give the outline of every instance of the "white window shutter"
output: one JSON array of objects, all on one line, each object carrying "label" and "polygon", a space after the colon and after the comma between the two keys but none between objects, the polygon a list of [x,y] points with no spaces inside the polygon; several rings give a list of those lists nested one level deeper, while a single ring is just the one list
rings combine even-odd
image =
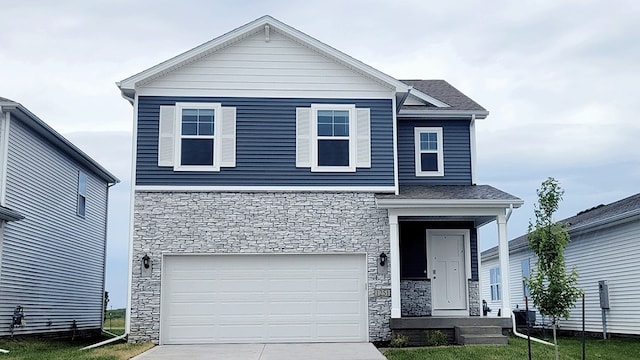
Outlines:
[{"label": "white window shutter", "polygon": [[175,142],[174,136],[175,130],[175,123],[176,119],[175,114],[175,106],[160,106],[159,125],[158,152],[158,166],[167,166],[174,167],[174,160],[175,152],[174,154]]},{"label": "white window shutter", "polygon": [[221,133],[219,138],[221,143],[220,150],[220,167],[236,167],[236,107],[222,107],[222,115],[220,127]]},{"label": "white window shutter", "polygon": [[311,117],[311,108],[296,108],[296,167],[311,167],[311,125],[312,124]]},{"label": "white window shutter", "polygon": [[370,108],[356,108],[356,167],[363,168],[371,168],[371,143]]}]

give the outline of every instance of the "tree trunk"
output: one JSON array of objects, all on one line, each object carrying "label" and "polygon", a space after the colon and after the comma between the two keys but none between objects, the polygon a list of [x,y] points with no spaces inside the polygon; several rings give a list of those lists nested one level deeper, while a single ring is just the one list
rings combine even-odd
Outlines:
[{"label": "tree trunk", "polygon": [[558,360],[559,360],[559,354],[557,338],[556,331],[557,322],[554,319],[553,324],[553,335],[555,347],[555,359]]}]

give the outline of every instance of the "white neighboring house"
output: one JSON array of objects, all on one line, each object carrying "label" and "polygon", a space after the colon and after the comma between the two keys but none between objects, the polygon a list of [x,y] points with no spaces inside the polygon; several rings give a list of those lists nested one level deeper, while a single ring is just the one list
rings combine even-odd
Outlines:
[{"label": "white neighboring house", "polygon": [[[579,275],[577,286],[585,292],[586,314],[586,332],[599,332],[603,331],[599,292],[599,281],[605,280],[608,284],[610,309],[606,310],[607,332],[617,334],[640,334],[640,313],[637,308],[640,303],[640,245],[640,193],[606,205],[600,205],[581,212],[574,216],[560,221],[568,224],[571,241],[565,249],[565,260],[568,269],[575,267]],[[525,307],[524,297],[525,289],[523,277],[528,275],[530,269],[535,271],[536,257],[528,247],[527,237],[524,235],[509,242],[509,267],[512,310]],[[481,253],[481,296],[492,310],[487,316],[496,316],[501,306],[499,286],[500,272],[496,247]],[[572,310],[569,319],[560,321],[560,330],[581,330],[581,299]],[[542,320],[541,315],[537,313],[537,322]]]}]

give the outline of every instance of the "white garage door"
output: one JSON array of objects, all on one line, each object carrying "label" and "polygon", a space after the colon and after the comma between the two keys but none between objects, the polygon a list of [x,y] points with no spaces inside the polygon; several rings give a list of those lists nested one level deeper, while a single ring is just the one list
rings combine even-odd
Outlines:
[{"label": "white garage door", "polygon": [[367,341],[366,257],[361,255],[195,255],[191,256],[165,256],[163,266],[161,317],[161,343],[168,344],[286,342],[344,342]]}]

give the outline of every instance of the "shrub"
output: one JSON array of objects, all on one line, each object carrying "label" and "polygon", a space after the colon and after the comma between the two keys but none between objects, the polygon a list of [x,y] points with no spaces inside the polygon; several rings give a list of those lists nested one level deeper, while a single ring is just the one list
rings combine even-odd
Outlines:
[{"label": "shrub", "polygon": [[446,334],[439,330],[437,330],[433,331],[427,332],[427,344],[430,346],[443,346],[448,345],[448,342]]},{"label": "shrub", "polygon": [[405,335],[396,333],[395,335],[394,333],[390,342],[390,346],[396,348],[406,347],[408,343],[408,337]]}]

